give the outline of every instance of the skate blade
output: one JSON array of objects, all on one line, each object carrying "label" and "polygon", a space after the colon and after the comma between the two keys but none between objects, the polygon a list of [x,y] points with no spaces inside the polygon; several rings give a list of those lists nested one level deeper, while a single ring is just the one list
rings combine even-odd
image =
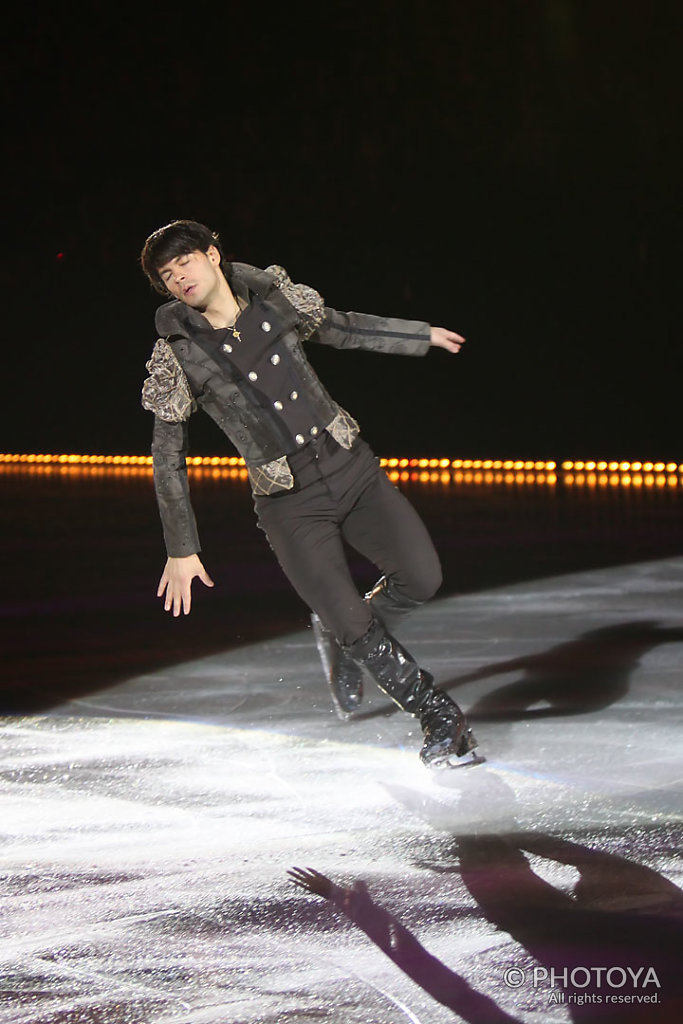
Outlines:
[{"label": "skate blade", "polygon": [[348,711],[341,707],[341,706],[336,700],[332,700],[333,709],[338,720],[345,722],[350,721],[354,716],[356,709],[352,711]]},{"label": "skate blade", "polygon": [[442,755],[436,757],[428,762],[423,762],[428,769],[433,770],[438,770],[453,769],[478,765],[484,763],[487,759],[482,755],[479,754],[473,749],[462,755],[458,755],[453,752],[450,753],[446,752]]},{"label": "skate blade", "polygon": [[329,689],[331,704],[338,719],[342,721],[348,721],[356,716],[359,712],[363,710],[362,703],[362,694],[352,707],[346,705],[340,700],[338,695],[334,688],[330,685]]}]

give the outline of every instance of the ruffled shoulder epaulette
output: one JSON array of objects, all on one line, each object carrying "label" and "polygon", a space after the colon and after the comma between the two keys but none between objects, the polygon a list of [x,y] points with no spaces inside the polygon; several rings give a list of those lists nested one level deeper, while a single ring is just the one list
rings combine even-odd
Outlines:
[{"label": "ruffled shoulder epaulette", "polygon": [[278,265],[271,265],[265,270],[274,277],[277,286],[286,298],[297,311],[302,321],[304,338],[309,338],[322,324],[325,316],[324,307],[324,300],[318,292],[309,286],[302,284],[293,283],[285,269]]},{"label": "ruffled shoulder epaulette", "polygon": [[175,423],[188,419],[194,409],[194,399],[186,376],[180,363],[168,342],[163,339],[158,339],[146,367],[150,375],[144,382],[142,390],[142,406],[166,422]]}]

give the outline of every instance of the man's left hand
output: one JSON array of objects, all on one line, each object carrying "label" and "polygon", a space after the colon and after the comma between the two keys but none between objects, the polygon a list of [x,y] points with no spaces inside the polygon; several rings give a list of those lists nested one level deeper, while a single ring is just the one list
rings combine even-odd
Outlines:
[{"label": "man's left hand", "polygon": [[463,336],[442,327],[431,327],[430,342],[432,346],[441,347],[452,353],[458,353],[466,340]]}]

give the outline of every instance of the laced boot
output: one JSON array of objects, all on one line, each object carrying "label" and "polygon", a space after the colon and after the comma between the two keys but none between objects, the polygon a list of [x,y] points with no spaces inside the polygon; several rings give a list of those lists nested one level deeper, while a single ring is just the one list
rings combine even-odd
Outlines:
[{"label": "laced boot", "polygon": [[401,620],[423,604],[423,601],[417,601],[399,593],[392,581],[383,575],[371,590],[366,593],[364,597],[375,617],[389,630],[393,632]]},{"label": "laced boot", "polygon": [[452,767],[477,760],[472,753],[477,744],[463,712],[446,692],[434,687],[432,675],[419,667],[408,651],[376,620],[366,635],[345,650],[372,675],[380,688],[401,708],[419,719],[424,738],[420,756],[422,763],[431,768]]},{"label": "laced boot", "polygon": [[316,613],[312,613],[311,622],[315,641],[329,687],[332,701],[337,717],[347,721],[351,714],[360,707],[363,693],[363,677],[361,667],[352,660],[339,643],[331,630],[326,627]]}]

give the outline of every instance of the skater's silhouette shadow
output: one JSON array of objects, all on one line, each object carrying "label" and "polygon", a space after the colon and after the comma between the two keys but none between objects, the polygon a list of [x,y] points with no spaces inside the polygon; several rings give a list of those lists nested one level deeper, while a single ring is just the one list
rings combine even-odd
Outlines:
[{"label": "skater's silhouette shadow", "polygon": [[[524,946],[551,978],[568,981],[567,988],[598,1003],[608,992],[665,998],[667,1004],[634,1004],[630,1017],[621,1005],[617,1019],[651,1021],[683,1020],[679,959],[683,941],[683,898],[680,891],[655,871],[622,858],[549,835],[513,834],[457,837],[454,850],[460,860],[458,873],[486,919]],[[556,864],[571,865],[580,873],[572,892],[563,892],[534,873],[525,854],[534,854]],[[611,1019],[607,1008],[597,1015],[594,1002],[568,1004],[574,1021]],[[610,989],[595,968],[611,969],[618,988]],[[642,979],[640,988],[632,982],[633,975]],[[674,1016],[672,1001],[679,1007]]]},{"label": "skater's silhouette shadow", "polygon": [[349,887],[340,887],[322,874],[311,868],[294,868],[287,872],[298,887],[324,898],[358,928],[409,977],[433,998],[456,1013],[464,1020],[476,1024],[485,1021],[489,1024],[521,1024],[517,1019],[509,1015],[490,998],[472,988],[466,980],[427,951],[415,936],[398,919],[373,900],[365,883],[358,879]]},{"label": "skater's silhouette shadow", "polygon": [[[533,833],[456,837],[452,866],[423,865],[434,871],[459,875],[487,921],[523,946],[543,969],[535,974],[528,968],[524,1000],[535,983],[539,990],[535,995],[540,1002],[562,1004],[575,1022],[615,1021],[645,1024],[673,1024],[683,1019],[683,996],[678,957],[683,943],[683,897],[679,889],[652,870],[624,859],[559,838]],[[428,951],[400,920],[374,901],[362,880],[342,888],[314,869],[293,868],[288,873],[296,885],[327,900],[362,932],[425,992],[467,1021],[516,1024],[517,1019]],[[580,878],[570,894],[546,882],[533,871],[525,854],[535,854],[551,862],[576,867]],[[608,994],[620,997],[612,1003],[605,998]],[[501,966],[501,987],[503,980],[507,962]],[[607,971],[613,984],[606,983]]]},{"label": "skater's silhouette shadow", "polygon": [[[624,857],[547,834],[509,831],[479,833],[462,829],[438,862],[418,861],[419,865],[434,872],[454,876],[463,883],[486,920],[521,945],[547,973],[546,987],[535,996],[547,1002],[552,994],[551,978],[559,982],[555,991],[565,990],[564,1006],[575,1022],[615,1021],[669,1024],[683,1020],[683,978],[680,968],[680,950],[683,946],[683,892],[655,870]],[[462,799],[451,811],[451,820],[480,822],[483,806],[489,806],[514,821],[515,793],[504,781],[486,770],[470,777]],[[447,826],[442,803],[393,784],[385,787],[402,805],[441,831]],[[608,1003],[605,994],[657,997],[657,1002]],[[548,864],[555,884],[546,881],[531,865],[533,856]],[[575,869],[571,886],[561,882],[560,864]],[[596,968],[614,969],[615,988],[610,988]],[[567,1000],[571,993],[589,997],[584,1002]],[[629,968],[641,982],[634,983]],[[572,972],[576,970],[576,984],[572,984]]]},{"label": "skater's silhouette shadow", "polygon": [[514,720],[532,717],[571,715],[593,712],[609,706],[625,696],[629,688],[631,673],[645,654],[660,644],[683,642],[683,628],[662,627],[653,621],[635,621],[593,630],[541,653],[523,656],[489,665],[443,684],[444,690],[493,676],[519,671],[524,673],[523,678],[500,688],[478,699],[468,710],[468,715],[473,721]]},{"label": "skater's silhouette shadow", "polygon": [[[523,678],[501,687],[482,697],[465,710],[472,721],[512,721],[537,717],[547,717],[587,713],[609,707],[627,694],[631,674],[646,653],[661,644],[683,642],[683,628],[662,627],[655,621],[645,620],[619,624],[590,631],[546,651],[497,662],[440,683],[441,688],[449,691],[468,683],[514,672],[524,672]],[[354,719],[363,720],[381,717],[398,710],[395,705],[382,706],[354,715]]]}]

